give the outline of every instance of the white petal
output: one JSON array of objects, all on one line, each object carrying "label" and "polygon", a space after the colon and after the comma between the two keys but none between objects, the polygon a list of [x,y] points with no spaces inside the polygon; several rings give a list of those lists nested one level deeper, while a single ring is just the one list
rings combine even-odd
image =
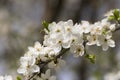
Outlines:
[{"label": "white petal", "polygon": [[102,47],[103,51],[107,51],[109,47],[107,46],[109,45],[106,44],[102,45]]},{"label": "white petal", "polygon": [[101,46],[100,42],[97,41],[96,45],[99,46]]},{"label": "white petal", "polygon": [[36,49],[41,49],[42,48],[41,44],[37,41],[36,40],[34,47]]},{"label": "white petal", "polygon": [[72,34],[78,34],[83,32],[79,30],[82,29],[79,27],[81,27],[79,23],[79,25],[77,24],[75,24],[72,30]]},{"label": "white petal", "polygon": [[40,67],[37,65],[33,65],[31,68],[32,72],[39,72],[40,71]]},{"label": "white petal", "polygon": [[21,57],[20,60],[21,65],[26,66],[28,65],[28,57]]},{"label": "white petal", "polygon": [[69,48],[71,44],[71,41],[67,41],[62,44],[63,48]]},{"label": "white petal", "polygon": [[36,51],[34,50],[36,49],[32,47],[28,47],[28,50],[32,52]]},{"label": "white petal", "polygon": [[72,20],[68,20],[67,23],[72,26],[73,25],[73,21]]},{"label": "white petal", "polygon": [[4,79],[5,80],[13,80],[12,77],[13,76],[7,75],[6,75]]},{"label": "white petal", "polygon": [[4,77],[2,76],[0,76],[0,80],[4,80]]},{"label": "white petal", "polygon": [[76,48],[76,47],[73,43],[73,45],[71,45],[70,49],[71,53],[75,53],[76,51],[75,52]]},{"label": "white petal", "polygon": [[49,23],[48,29],[51,31],[53,31],[56,25],[56,23],[54,22],[50,24]]},{"label": "white petal", "polygon": [[50,68],[54,68],[55,66],[54,62],[53,61],[49,63],[48,66]]},{"label": "white petal", "polygon": [[21,74],[25,74],[27,72],[26,68],[19,68],[18,67],[17,72]]},{"label": "white petal", "polygon": [[115,24],[113,24],[110,26],[110,30],[113,31],[115,30]]},{"label": "white petal", "polygon": [[115,42],[111,39],[108,40],[108,45],[111,47],[115,47]]},{"label": "white petal", "polygon": [[33,57],[31,57],[31,59],[29,61],[29,65],[34,65],[36,61],[37,60]]},{"label": "white petal", "polygon": [[53,48],[55,52],[56,53],[60,52],[62,48],[61,45],[57,44],[59,45],[54,45]]},{"label": "white petal", "polygon": [[82,56],[84,55],[84,51],[85,50],[81,51],[79,55]]},{"label": "white petal", "polygon": [[106,37],[105,35],[106,39],[110,39],[112,36],[112,32],[107,32]]}]

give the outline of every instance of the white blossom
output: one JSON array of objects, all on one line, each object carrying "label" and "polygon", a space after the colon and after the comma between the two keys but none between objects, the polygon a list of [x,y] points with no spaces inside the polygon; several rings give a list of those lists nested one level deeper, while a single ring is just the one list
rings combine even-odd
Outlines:
[{"label": "white blossom", "polygon": [[120,80],[120,71],[116,72],[113,72],[105,74],[104,79],[105,80]]},{"label": "white blossom", "polygon": [[40,67],[35,64],[36,62],[35,58],[31,57],[23,56],[25,57],[21,57],[20,60],[21,65],[20,66],[17,71],[17,72],[26,76],[36,72],[39,72],[40,71]]},{"label": "white blossom", "polygon": [[30,55],[34,57],[35,59],[40,53],[40,52],[43,48],[43,46],[37,41],[36,43],[35,41],[34,47],[28,47],[28,51],[29,50],[27,54],[25,55]]},{"label": "white blossom", "polygon": [[51,74],[51,72],[49,68],[48,70],[46,70],[45,74],[42,73],[40,78],[36,79],[39,80],[56,80],[56,77],[54,76],[50,76]]},{"label": "white blossom", "polygon": [[20,58],[20,66],[17,71],[17,72],[26,76],[27,77],[32,74],[35,73],[39,73],[40,71],[40,67],[36,64],[38,64],[42,61],[46,61],[59,54],[55,52],[53,48],[49,47],[42,46],[39,42],[35,42],[35,43],[34,47],[29,47],[27,52],[24,56]]},{"label": "white blossom", "polygon": [[70,49],[71,52],[74,53],[75,58],[76,57],[85,55],[84,54],[84,46],[81,44],[73,44]]},{"label": "white blossom", "polygon": [[2,76],[0,76],[0,80],[4,80],[4,77]]},{"label": "white blossom", "polygon": [[87,45],[95,45],[95,44],[99,45],[98,42],[98,36],[94,34],[92,35],[88,35],[87,37],[87,41],[88,39]]},{"label": "white blossom", "polygon": [[109,47],[115,47],[115,42],[109,37],[105,37],[104,35],[100,35],[98,41],[99,39],[99,44],[101,45],[103,50],[105,51],[108,50]]},{"label": "white blossom", "polygon": [[85,33],[89,33],[91,29],[91,26],[89,22],[87,21],[81,21],[80,30],[81,32]]},{"label": "white blossom", "polygon": [[45,34],[44,40],[44,44],[45,46],[49,46],[54,49],[55,52],[57,53],[63,48],[61,47],[65,48],[69,48],[71,44],[72,30],[73,24],[72,20],[69,20],[66,22],[61,21],[56,24],[55,22],[49,25],[48,27],[50,31],[46,36]]},{"label": "white blossom", "polygon": [[95,22],[92,26],[91,24],[91,29],[90,34],[93,35],[98,34],[96,35],[101,35],[102,31],[102,29],[101,22],[99,21],[97,22]]},{"label": "white blossom", "polygon": [[116,27],[115,28],[115,24],[111,24],[109,27],[111,31],[115,31]]},{"label": "white blossom", "polygon": [[115,24],[111,24],[108,20],[109,19],[104,18],[106,19],[102,19],[100,24],[102,28],[102,31],[114,31],[115,29]]},{"label": "white blossom", "polygon": [[12,76],[8,75],[4,75],[6,76],[0,76],[0,80],[13,80]]},{"label": "white blossom", "polygon": [[115,10],[111,10],[109,11],[103,16],[108,17],[112,15],[113,15],[113,11]]},{"label": "white blossom", "polygon": [[56,69],[54,70],[59,71],[61,67],[65,66],[66,63],[63,59],[59,58],[53,61],[48,64],[48,67],[51,68]]}]

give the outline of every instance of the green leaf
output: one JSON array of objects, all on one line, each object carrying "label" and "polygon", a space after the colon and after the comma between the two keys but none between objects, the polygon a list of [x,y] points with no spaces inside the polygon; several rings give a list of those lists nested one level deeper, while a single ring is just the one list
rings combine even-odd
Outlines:
[{"label": "green leaf", "polygon": [[20,76],[17,76],[16,79],[18,80],[22,80]]},{"label": "green leaf", "polygon": [[109,16],[108,20],[111,20],[109,21],[114,20],[115,20],[115,18],[112,14],[111,16]]},{"label": "green leaf", "polygon": [[85,57],[90,60],[91,63],[95,63],[96,56],[93,54],[86,54]]},{"label": "green leaf", "polygon": [[43,21],[42,24],[43,25],[45,29],[49,31],[48,27],[49,23],[45,21]]},{"label": "green leaf", "polygon": [[118,21],[120,21],[120,17],[119,15]]},{"label": "green leaf", "polygon": [[119,9],[115,9],[113,12],[115,18],[117,21],[120,15]]}]

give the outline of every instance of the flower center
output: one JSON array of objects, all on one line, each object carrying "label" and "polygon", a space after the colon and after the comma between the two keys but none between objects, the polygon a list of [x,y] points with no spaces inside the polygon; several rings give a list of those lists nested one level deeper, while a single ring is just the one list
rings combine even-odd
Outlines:
[{"label": "flower center", "polygon": [[76,50],[79,52],[81,52],[81,49],[79,48]]},{"label": "flower center", "polygon": [[67,28],[67,31],[70,32],[72,30],[69,28]]},{"label": "flower center", "polygon": [[62,42],[63,41],[59,40],[58,43],[61,44]]},{"label": "flower center", "polygon": [[104,39],[105,42],[107,42],[107,39]]},{"label": "flower center", "polygon": [[60,29],[57,29],[56,32],[59,33],[60,31]]}]

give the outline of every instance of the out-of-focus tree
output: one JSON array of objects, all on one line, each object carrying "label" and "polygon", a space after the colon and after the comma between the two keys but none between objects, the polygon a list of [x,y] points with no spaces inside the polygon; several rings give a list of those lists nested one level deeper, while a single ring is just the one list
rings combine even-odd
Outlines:
[{"label": "out-of-focus tree", "polygon": [[[64,20],[72,19],[75,22],[79,22],[82,20],[87,20],[91,22],[92,23],[102,18],[103,14],[111,9],[116,8],[120,8],[119,4],[120,2],[119,0],[0,0],[0,44],[3,46],[0,46],[0,50],[2,54],[0,54],[0,59],[4,59],[9,66],[10,64],[12,65],[8,68],[10,69],[11,67],[15,69],[17,62],[17,61],[14,60],[18,60],[21,55],[23,55],[27,47],[27,46],[32,45],[34,41],[38,41],[42,42],[44,33],[42,30],[43,29],[41,24],[43,20],[45,20],[49,22]],[[97,58],[96,64],[90,64],[88,61],[88,60],[82,58],[78,59],[77,58],[78,64],[74,65],[74,68],[72,64],[71,63],[72,68],[76,71],[80,80],[87,80],[88,77],[89,79],[89,76],[95,76],[101,80],[103,80],[99,77],[101,77],[105,74],[104,73],[113,69],[117,66],[116,54],[113,53],[115,53],[117,49],[111,49],[107,52],[101,52],[101,50],[93,46],[91,47],[87,47],[88,53],[95,53]],[[118,37],[119,33],[120,32],[118,32],[114,34],[115,36],[116,43],[119,43],[120,38]],[[104,53],[109,53],[109,55],[107,55]],[[99,56],[98,54],[99,51]],[[68,61],[69,63],[69,58]]]}]

